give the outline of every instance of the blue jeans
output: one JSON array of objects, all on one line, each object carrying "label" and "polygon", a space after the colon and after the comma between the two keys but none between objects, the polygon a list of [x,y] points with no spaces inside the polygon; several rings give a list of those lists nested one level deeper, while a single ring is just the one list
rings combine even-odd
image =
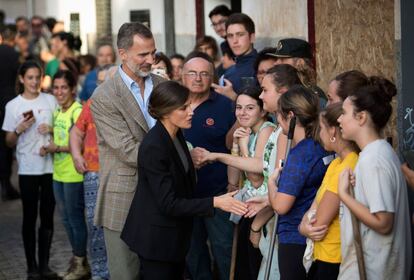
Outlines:
[{"label": "blue jeans", "polygon": [[229,214],[216,208],[214,217],[195,217],[194,221],[192,237],[189,253],[187,255],[187,263],[189,271],[193,280],[209,280],[214,278],[211,269],[211,262],[209,250],[207,243],[207,238],[210,242],[211,249],[219,274],[221,280],[229,279],[232,248],[233,230],[233,223],[229,221]]},{"label": "blue jeans", "polygon": [[85,220],[84,209],[85,209],[83,184],[82,182],[74,183],[67,183],[59,182],[54,180],[53,185],[56,204],[61,216],[63,224],[67,233],[74,255],[80,257],[86,256],[87,236],[87,229]]},{"label": "blue jeans", "polygon": [[91,269],[92,275],[92,280],[94,277],[98,277],[102,279],[109,279],[109,275],[107,263],[107,257],[104,236],[104,232],[102,227],[95,226],[93,222],[94,218],[94,213],[96,204],[97,194],[99,186],[99,174],[96,172],[88,172],[84,174],[84,195],[86,211],[86,217],[88,229],[89,252]]}]

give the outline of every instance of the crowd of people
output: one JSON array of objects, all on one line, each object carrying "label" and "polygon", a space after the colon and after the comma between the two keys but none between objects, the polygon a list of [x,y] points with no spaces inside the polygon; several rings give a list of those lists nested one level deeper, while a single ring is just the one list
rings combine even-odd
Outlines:
[{"label": "crowd of people", "polygon": [[[139,22],[124,23],[117,32],[116,50],[110,42],[99,44],[95,55],[79,55],[81,41],[52,19],[18,17],[15,25],[1,25],[0,40],[1,141],[0,146],[2,199],[21,198],[23,209],[22,236],[27,264],[27,279],[267,279],[409,279],[412,265],[411,221],[409,212],[406,180],[412,185],[414,172],[406,163],[402,167],[395,152],[382,133],[392,114],[391,100],[397,93],[395,85],[387,78],[367,75],[357,70],[343,72],[332,78],[326,93],[316,83],[312,48],[307,41],[297,38],[287,38],[258,52],[255,48],[255,23],[247,14],[232,12],[222,4],[209,12],[212,28],[223,41],[219,44],[210,35],[198,39],[193,49],[188,55],[175,54],[170,57],[157,50],[151,30]],[[53,237],[53,218],[56,205],[73,253],[66,271],[56,272],[48,266]],[[18,163],[19,193],[9,183],[14,152]],[[37,216],[41,223],[36,235]]]}]

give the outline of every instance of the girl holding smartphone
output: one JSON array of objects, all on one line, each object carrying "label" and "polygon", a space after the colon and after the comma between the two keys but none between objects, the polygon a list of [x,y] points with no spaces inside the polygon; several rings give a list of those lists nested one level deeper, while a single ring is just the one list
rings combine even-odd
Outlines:
[{"label": "girl holding smartphone", "polygon": [[[50,141],[52,130],[52,115],[57,105],[53,96],[40,92],[40,84],[42,76],[42,68],[34,61],[27,61],[21,65],[18,71],[17,90],[19,95],[7,103],[4,122],[2,128],[6,133],[6,143],[11,147],[16,146],[16,156],[18,164],[19,184],[23,208],[23,220],[22,233],[27,265],[27,279],[53,278],[57,276],[55,272],[51,271],[48,265],[50,248],[53,235],[53,216],[55,204],[52,181],[53,165],[51,156],[44,153],[42,147]],[[38,232],[38,260],[36,260],[36,222],[39,208],[40,226]]]}]

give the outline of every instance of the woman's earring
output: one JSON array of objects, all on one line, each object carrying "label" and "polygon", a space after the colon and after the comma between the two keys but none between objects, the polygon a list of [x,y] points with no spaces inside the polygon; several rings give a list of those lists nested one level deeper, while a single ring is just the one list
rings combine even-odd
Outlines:
[{"label": "woman's earring", "polygon": [[337,140],[336,139],[335,137],[331,137],[330,140],[331,143],[333,143]]}]

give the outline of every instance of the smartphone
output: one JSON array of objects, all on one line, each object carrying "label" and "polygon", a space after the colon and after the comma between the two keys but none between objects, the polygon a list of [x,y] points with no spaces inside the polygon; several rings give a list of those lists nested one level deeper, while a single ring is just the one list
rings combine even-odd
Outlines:
[{"label": "smartphone", "polygon": [[29,119],[34,117],[34,115],[33,110],[28,110],[30,111],[23,112],[23,116],[25,119]]},{"label": "smartphone", "polygon": [[241,77],[241,88],[244,89],[251,87],[257,86],[256,85],[256,81],[254,77]]},{"label": "smartphone", "polygon": [[151,72],[154,74],[161,76],[164,76],[166,74],[166,70],[161,68],[156,68],[158,69],[153,69]]}]

